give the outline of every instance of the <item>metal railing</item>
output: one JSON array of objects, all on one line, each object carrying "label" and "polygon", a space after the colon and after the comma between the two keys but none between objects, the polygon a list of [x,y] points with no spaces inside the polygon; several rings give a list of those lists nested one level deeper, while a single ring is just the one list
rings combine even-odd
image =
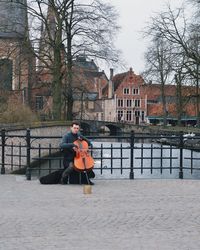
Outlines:
[{"label": "metal railing", "polygon": [[[91,153],[94,158],[96,163],[94,169],[95,173],[97,170],[100,176],[106,173],[112,175],[117,174],[134,180],[137,174],[144,175],[148,169],[149,177],[156,173],[162,175],[167,171],[171,175],[176,171],[178,178],[183,179],[185,171],[189,171],[191,175],[195,172],[200,170],[199,164],[200,158],[200,136],[186,138],[182,132],[176,135],[160,135],[138,134],[132,133],[122,136],[88,136],[88,138],[93,140],[93,145]],[[31,135],[31,131],[27,129],[24,135],[11,134],[4,130],[1,130],[1,158],[0,162],[1,170],[1,174],[8,172],[12,172],[16,170],[25,169],[27,180],[31,180],[32,174],[40,176],[45,173],[49,173],[63,166],[62,161],[63,157],[59,145],[62,136],[37,136]],[[199,179],[200,177],[197,173]]]}]

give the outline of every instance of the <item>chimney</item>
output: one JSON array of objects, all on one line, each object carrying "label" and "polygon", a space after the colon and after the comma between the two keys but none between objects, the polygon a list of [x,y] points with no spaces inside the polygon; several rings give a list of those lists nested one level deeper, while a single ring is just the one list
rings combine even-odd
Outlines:
[{"label": "chimney", "polygon": [[113,76],[113,68],[110,68],[110,80],[112,80]]},{"label": "chimney", "polygon": [[99,99],[102,99],[102,91],[101,80],[102,79],[98,78],[98,89],[99,95]]},{"label": "chimney", "polygon": [[114,69],[110,68],[110,77],[108,85],[108,98],[113,98],[114,92],[114,88],[112,78],[113,80],[113,70]]}]

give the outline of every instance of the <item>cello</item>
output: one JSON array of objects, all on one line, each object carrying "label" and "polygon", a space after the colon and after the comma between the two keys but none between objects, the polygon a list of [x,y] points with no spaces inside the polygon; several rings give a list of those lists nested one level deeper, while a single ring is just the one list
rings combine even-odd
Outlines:
[{"label": "cello", "polygon": [[82,172],[85,171],[91,171],[94,166],[94,160],[90,154],[89,152],[88,143],[86,140],[81,140],[79,139],[73,142],[77,147],[76,151],[76,155],[74,159],[74,166],[75,170]]}]

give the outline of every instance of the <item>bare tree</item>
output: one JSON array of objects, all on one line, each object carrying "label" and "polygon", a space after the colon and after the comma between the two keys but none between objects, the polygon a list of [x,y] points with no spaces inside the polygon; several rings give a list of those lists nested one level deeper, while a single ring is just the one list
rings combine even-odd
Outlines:
[{"label": "bare tree", "polygon": [[[198,29],[200,24],[193,22],[189,22],[186,18],[184,12],[184,8],[180,8],[173,11],[168,4],[167,11],[160,13],[155,17],[152,18],[150,24],[148,32],[154,37],[160,37],[173,48],[173,54],[174,62],[179,63],[178,67],[172,69],[176,75],[175,80],[176,83],[179,84],[182,77],[180,75],[183,68],[184,68],[184,74],[188,74],[192,80],[191,79],[190,85],[195,79],[196,89],[196,96],[197,116],[200,117],[199,110],[199,71],[200,57],[199,42],[200,42]],[[179,91],[180,89],[180,85],[177,85]],[[179,109],[183,106],[179,104]],[[183,62],[181,58],[185,58]],[[181,98],[181,96],[178,97]]]},{"label": "bare tree", "polygon": [[83,54],[91,57],[96,58],[107,61],[118,62],[120,52],[115,49],[115,47],[113,43],[113,39],[116,33],[119,28],[116,23],[117,23],[117,14],[115,9],[110,4],[106,4],[99,0],[89,1],[82,3],[82,1],[78,1],[72,0],[70,6],[70,10],[66,13],[65,20],[66,50],[67,77],[67,84],[65,96],[67,97],[67,119],[71,119],[72,117],[73,100],[72,96],[73,84],[73,60],[77,54]]},{"label": "bare tree", "polygon": [[66,98],[67,105],[67,119],[72,120],[73,94],[73,64],[75,56],[82,53],[94,57],[109,61],[117,62],[119,55],[113,44],[113,39],[118,29],[117,23],[117,15],[114,7],[99,0],[89,0],[84,3],[78,0],[33,0],[32,5],[28,5],[29,15],[36,20],[34,23],[42,24],[43,41],[41,41],[38,35],[38,26],[31,27],[35,30],[31,33],[35,36],[33,40],[37,58],[41,62],[40,66],[42,66],[50,71],[53,77],[52,84],[53,106],[53,113],[54,119],[60,119],[63,106],[64,98]]},{"label": "bare tree", "polygon": [[161,95],[163,110],[163,120],[164,126],[166,125],[168,112],[167,107],[166,97],[165,86],[168,82],[171,75],[172,67],[171,68],[172,62],[172,54],[170,46],[170,44],[165,41],[162,37],[158,37],[156,36],[152,38],[152,44],[148,49],[145,55],[146,65],[146,70],[144,73],[148,78],[158,83],[160,83],[161,91]]}]

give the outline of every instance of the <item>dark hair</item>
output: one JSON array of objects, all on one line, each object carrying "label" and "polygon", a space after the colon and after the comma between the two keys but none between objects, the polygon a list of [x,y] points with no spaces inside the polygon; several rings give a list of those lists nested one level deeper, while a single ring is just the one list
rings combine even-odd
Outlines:
[{"label": "dark hair", "polygon": [[74,121],[71,123],[71,127],[73,127],[73,125],[77,125],[80,126],[80,123],[78,121]]}]

